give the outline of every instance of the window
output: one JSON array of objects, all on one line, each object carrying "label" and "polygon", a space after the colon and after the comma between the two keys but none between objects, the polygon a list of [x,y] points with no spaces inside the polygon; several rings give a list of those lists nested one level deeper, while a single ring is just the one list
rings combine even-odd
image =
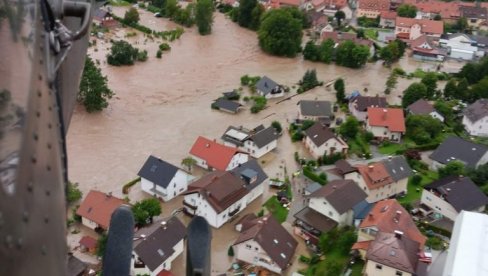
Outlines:
[{"label": "window", "polygon": [[251,249],[253,247],[251,245],[247,244],[246,245],[246,249]]},{"label": "window", "polygon": [[395,276],[401,276],[404,274],[400,271],[396,271],[396,272]]},{"label": "window", "polygon": [[258,251],[259,250],[258,247],[255,247],[255,251]]},{"label": "window", "polygon": [[381,270],[382,269],[382,265],[378,264],[377,263],[375,267],[377,267],[375,268]]},{"label": "window", "polygon": [[333,215],[331,211],[329,211],[329,216],[332,216]]},{"label": "window", "polygon": [[174,188],[176,188],[176,183],[174,183]]}]

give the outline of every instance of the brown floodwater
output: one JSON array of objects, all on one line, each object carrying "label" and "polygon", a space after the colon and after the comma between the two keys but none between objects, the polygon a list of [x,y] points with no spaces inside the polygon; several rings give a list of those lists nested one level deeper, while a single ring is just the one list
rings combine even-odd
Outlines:
[{"label": "brown floodwater", "polygon": [[[104,61],[111,44],[97,38],[97,45],[89,48],[89,54],[95,59],[100,61],[103,74],[107,75],[110,88],[116,93],[107,109],[100,113],[88,114],[80,105],[75,110],[68,134],[69,177],[71,181],[78,182],[85,193],[92,188],[122,196],[121,188],[123,184],[136,177],[138,171],[150,153],[178,166],[187,154],[198,135],[218,139],[229,125],[241,125],[251,127],[277,120],[284,126],[297,116],[297,101],[304,99],[335,100],[334,91],[321,86],[277,105],[278,100],[268,101],[268,108],[257,114],[251,114],[248,105],[237,116],[210,109],[211,102],[225,92],[239,87],[241,75],[266,75],[281,84],[293,87],[308,69],[316,69],[319,80],[326,82],[341,77],[345,79],[347,91],[368,89],[367,95],[382,94],[389,71],[379,63],[368,63],[363,69],[355,70],[338,66],[304,61],[302,57],[290,58],[273,57],[265,54],[258,47],[256,33],[239,27],[219,13],[215,13],[215,21],[212,34],[208,36],[199,36],[195,28],[187,29],[180,39],[170,43],[172,49],[160,59],[154,58],[160,42],[148,40],[140,33],[135,37],[125,38],[139,48],[149,51],[149,59],[145,62],[138,62],[134,66],[118,67],[108,66]],[[279,149],[268,157],[263,167],[270,177],[279,176],[285,165],[290,173],[296,169],[293,159],[293,152],[303,150],[299,143],[292,144],[286,134],[279,140]],[[155,18],[150,12],[140,11],[142,24],[159,31],[174,29],[177,25],[165,19]],[[400,104],[398,92],[404,90],[412,80],[400,79],[397,88],[388,98],[390,104]],[[409,59],[402,59],[399,65],[409,72],[422,65]],[[229,265],[213,258],[213,267],[218,271],[223,271]],[[112,38],[124,38],[127,29],[116,30]],[[226,252],[229,241],[224,241],[217,254],[221,256]],[[139,188],[137,193],[131,192],[131,199],[136,200],[143,196]],[[114,7],[115,13],[122,17],[125,8]],[[169,215],[172,210],[163,206],[164,214]],[[264,196],[258,200],[263,201],[268,197]]]}]

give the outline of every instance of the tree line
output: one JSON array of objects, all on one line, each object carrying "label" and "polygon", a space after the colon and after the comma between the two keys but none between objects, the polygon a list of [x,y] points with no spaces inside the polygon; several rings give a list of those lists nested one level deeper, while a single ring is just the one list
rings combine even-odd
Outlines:
[{"label": "tree line", "polygon": [[367,62],[370,55],[370,49],[368,46],[357,44],[350,40],[346,40],[342,42],[336,47],[336,43],[331,38],[323,41],[318,45],[313,41],[308,41],[303,51],[304,60],[318,61],[330,64],[333,60],[338,65],[353,68],[359,68]]}]

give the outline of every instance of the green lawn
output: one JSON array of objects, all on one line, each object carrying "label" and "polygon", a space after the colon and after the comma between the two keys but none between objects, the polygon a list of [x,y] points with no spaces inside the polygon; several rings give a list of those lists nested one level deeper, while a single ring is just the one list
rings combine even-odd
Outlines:
[{"label": "green lawn", "polygon": [[362,271],[365,264],[364,265],[364,261],[360,260],[357,260],[352,266],[351,268],[352,270],[351,276],[360,276],[362,275]]},{"label": "green lawn", "polygon": [[263,206],[266,207],[268,211],[272,213],[273,217],[274,217],[281,223],[285,221],[288,215],[288,210],[281,205],[276,196],[273,196],[265,202]]},{"label": "green lawn", "polygon": [[393,143],[385,143],[387,144],[383,144],[378,147],[378,151],[382,154],[387,155],[392,155],[396,154],[397,151],[400,150],[404,149],[405,146],[403,144]]},{"label": "green lawn", "polygon": [[342,268],[345,268],[350,258],[350,256],[341,254],[338,250],[334,250],[326,254],[324,260],[321,261],[314,265],[310,266],[307,270],[306,276],[324,275],[325,276],[334,276],[332,275],[328,275],[326,264],[327,266],[327,261],[339,264]]},{"label": "green lawn", "polygon": [[[410,180],[409,180],[407,188],[407,194],[404,198],[400,198],[397,200],[401,203],[412,203],[420,199],[422,192],[422,187],[432,182],[433,181],[438,179],[438,173],[433,171],[422,171],[424,172],[419,172],[422,178],[422,179],[419,185],[413,185]],[[417,188],[421,189],[417,192]]]},{"label": "green lawn", "polygon": [[348,152],[350,153],[348,154],[355,154],[359,157],[363,157],[365,153],[366,154],[370,154],[370,145],[363,138],[361,134],[358,134],[355,139],[350,139],[347,141],[349,148]]},{"label": "green lawn", "polygon": [[372,39],[372,40],[376,40],[378,35],[378,33],[376,29],[371,29],[369,28],[364,30],[364,33],[366,37]]}]

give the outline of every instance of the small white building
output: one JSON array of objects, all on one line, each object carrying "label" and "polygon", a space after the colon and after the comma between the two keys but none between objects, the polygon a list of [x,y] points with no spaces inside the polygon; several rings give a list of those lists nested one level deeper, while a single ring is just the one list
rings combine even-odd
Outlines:
[{"label": "small white building", "polygon": [[186,235],[186,228],[180,220],[176,217],[172,217],[167,220],[154,223],[148,227],[142,228],[134,234],[134,240],[132,257],[131,262],[131,271],[132,275],[146,275],[157,276],[163,271],[171,271],[172,262],[184,251],[184,242]]},{"label": "small white building", "polygon": [[436,181],[424,187],[421,199],[421,203],[431,208],[434,212],[454,221],[461,211],[466,211],[483,212],[488,202],[488,198],[478,186],[472,182],[470,178],[466,177],[453,176],[449,176]]},{"label": "small white building", "polygon": [[375,97],[369,96],[357,96],[350,99],[348,106],[349,110],[352,114],[358,121],[362,122],[366,121],[367,117],[367,110],[369,107],[386,108],[388,104],[385,97],[373,96]]},{"label": "small white building", "polygon": [[108,230],[112,213],[119,207],[127,203],[119,198],[112,196],[111,193],[107,194],[94,190],[90,190],[78,208],[76,214],[82,217],[82,224],[89,228],[93,230]]},{"label": "small white building", "polygon": [[466,34],[456,33],[458,34],[453,34],[442,37],[439,41],[440,46],[447,49],[448,56],[454,59],[460,59],[470,61],[476,58],[478,51],[478,47],[474,46],[475,42]]},{"label": "small white building", "polygon": [[257,93],[261,96],[265,97],[267,99],[280,97],[284,96],[284,91],[283,87],[279,85],[275,82],[266,76],[263,76],[255,85]]},{"label": "small white building", "polygon": [[164,201],[168,201],[187,190],[188,183],[192,181],[194,177],[188,174],[184,171],[173,165],[151,155],[148,158],[138,174],[141,178],[141,187],[143,191]]},{"label": "small white building", "polygon": [[462,122],[466,130],[470,135],[477,136],[488,137],[488,99],[479,99],[474,103],[468,106],[464,111],[463,118]]},{"label": "small white building", "polygon": [[272,151],[277,147],[277,140],[279,136],[275,129],[271,126],[266,129],[263,125],[259,125],[259,126],[251,130],[242,127],[236,127],[230,126],[225,132],[221,138],[226,146],[236,147],[243,152],[247,153],[251,156],[255,158],[259,158]]},{"label": "small white building", "polygon": [[332,180],[320,189],[308,196],[309,200],[308,207],[333,220],[340,226],[348,225],[352,227],[353,223],[354,213],[353,208],[367,197],[367,195],[353,180]]},{"label": "small white building", "polygon": [[474,169],[488,162],[488,147],[465,140],[456,136],[450,136],[443,141],[429,157],[433,161],[431,165],[431,169],[436,170],[448,164],[449,162],[456,161],[462,162],[466,167]]},{"label": "small white building", "polygon": [[435,119],[439,120],[444,123],[444,117],[436,110],[432,104],[427,101],[423,99],[420,99],[408,106],[407,109],[411,115],[428,115]]},{"label": "small white building", "polygon": [[388,140],[394,142],[400,142],[402,136],[406,131],[405,121],[404,116],[403,109],[399,108],[377,108],[369,107],[367,110],[367,120],[366,129],[373,133],[374,137],[379,140]]},{"label": "small white building", "polygon": [[210,140],[201,136],[199,136],[193,145],[190,151],[190,156],[196,160],[196,164],[201,167],[205,169],[212,170],[223,170],[221,171],[231,170],[239,165],[248,161],[249,155],[240,151],[239,151],[237,147],[231,147],[223,145],[218,143],[214,140]]},{"label": "small white building", "polygon": [[348,147],[347,143],[343,141],[340,137],[336,136],[326,125],[321,122],[317,122],[305,131],[305,137],[304,142],[305,146],[310,152],[312,156],[316,159],[325,155],[329,156],[338,153],[345,155],[347,154]]},{"label": "small white building", "polygon": [[253,265],[265,268],[273,272],[284,275],[284,271],[291,265],[298,243],[293,237],[271,214],[262,217],[247,221],[242,224],[241,233],[233,245],[233,248],[236,260],[242,261]]}]

